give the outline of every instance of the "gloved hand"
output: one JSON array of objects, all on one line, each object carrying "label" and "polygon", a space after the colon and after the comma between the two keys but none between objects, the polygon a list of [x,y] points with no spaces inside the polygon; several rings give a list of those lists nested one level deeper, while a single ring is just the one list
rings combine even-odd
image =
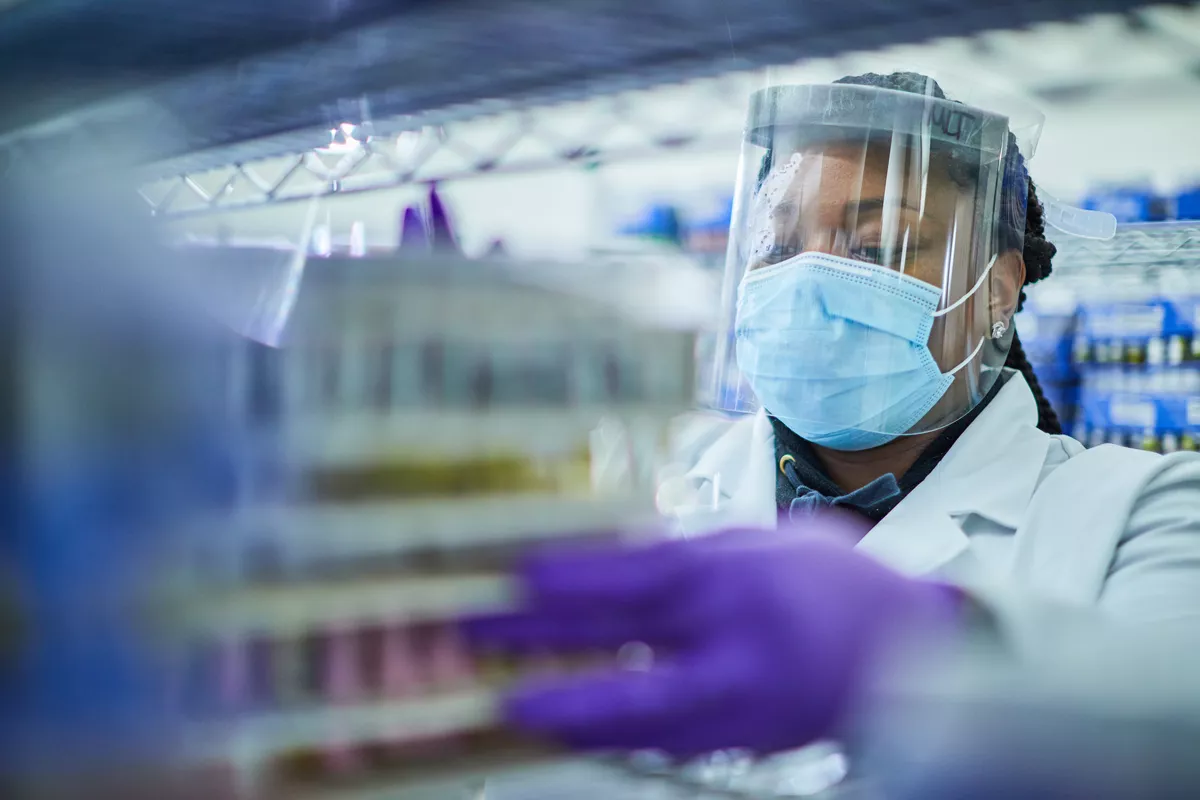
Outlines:
[{"label": "gloved hand", "polygon": [[581,749],[656,749],[683,758],[721,749],[743,748],[764,754],[799,747],[834,734],[885,642],[905,626],[952,631],[960,594],[952,587],[906,578],[854,551],[837,516],[812,519],[803,530],[755,531],[737,530],[697,539],[667,541],[647,546],[614,545],[545,550],[527,559],[522,574],[529,602],[521,614],[468,621],[464,626],[468,641],[483,649],[536,652],[593,651],[639,641],[655,649],[653,664],[641,669],[616,668],[577,676],[541,677],[527,681],[505,699],[506,720],[515,728]]}]

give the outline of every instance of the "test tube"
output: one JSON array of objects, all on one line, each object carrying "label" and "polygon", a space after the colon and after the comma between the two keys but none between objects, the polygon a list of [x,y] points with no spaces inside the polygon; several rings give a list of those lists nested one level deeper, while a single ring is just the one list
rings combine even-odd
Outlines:
[{"label": "test tube", "polygon": [[342,370],[340,341],[325,342],[319,351],[319,364],[317,373],[319,384],[319,408],[323,411],[341,411],[340,403],[341,389],[341,374]]},{"label": "test tube", "polygon": [[470,683],[474,678],[474,671],[465,644],[461,639],[453,623],[419,623],[408,629],[409,640],[415,652],[414,660],[423,678],[425,690],[435,692],[452,691]]},{"label": "test tube", "polygon": [[491,363],[485,355],[477,364],[470,385],[470,405],[475,408],[482,409],[492,406],[495,381]]},{"label": "test tube", "polygon": [[394,364],[396,356],[396,348],[393,341],[378,336],[371,344],[366,372],[367,379],[369,383],[368,390],[369,405],[375,412],[386,412],[392,407],[394,394],[393,390]]},{"label": "test tube", "polygon": [[622,386],[620,365],[617,356],[609,351],[604,358],[604,379],[606,398],[611,401],[621,401],[622,397]]},{"label": "test tube", "polygon": [[305,654],[305,643],[302,636],[287,636],[275,641],[272,662],[274,697],[277,703],[282,706],[295,706],[304,703],[309,697],[307,678],[307,666]]},{"label": "test tube", "polygon": [[237,713],[243,709],[249,695],[248,689],[250,681],[246,642],[239,636],[233,635],[217,641],[217,697],[220,710]]},{"label": "test tube", "polygon": [[[419,696],[424,690],[424,677],[421,673],[416,649],[408,628],[401,624],[386,624],[378,629],[378,685],[381,696],[394,700]],[[406,755],[412,743],[403,735],[389,742],[379,743],[373,750],[375,760],[388,760]]]},{"label": "test tube", "polygon": [[213,701],[220,697],[216,691],[221,667],[221,648],[213,642],[201,640],[183,644],[178,670],[178,680],[175,692],[184,714],[190,717],[197,716],[206,716],[221,706]]},{"label": "test tube", "polygon": [[423,692],[423,677],[420,670],[417,653],[408,627],[402,624],[390,624],[383,627],[381,645],[381,688],[385,696],[396,698],[415,696]]},{"label": "test tube", "polygon": [[[335,628],[324,636],[324,664],[325,696],[332,705],[354,702],[362,697],[361,665],[359,653],[358,631],[351,628]],[[331,772],[341,774],[357,771],[363,765],[354,741],[343,731],[331,733],[331,740],[325,746],[325,764]],[[331,709],[335,720],[337,709]]]},{"label": "test tube", "polygon": [[265,636],[256,634],[245,634],[235,648],[231,646],[227,654],[225,691],[226,703],[233,708],[263,708],[275,704],[274,655],[273,642]]},{"label": "test tube", "polygon": [[441,341],[428,340],[422,346],[420,372],[423,398],[426,406],[438,406],[445,402],[446,396],[445,387],[446,383],[445,354],[445,347]]}]

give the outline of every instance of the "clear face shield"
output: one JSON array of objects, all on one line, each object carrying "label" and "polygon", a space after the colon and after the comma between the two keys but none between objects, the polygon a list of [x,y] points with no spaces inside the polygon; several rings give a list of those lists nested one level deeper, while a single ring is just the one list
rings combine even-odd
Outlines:
[{"label": "clear face shield", "polygon": [[727,410],[765,409],[812,443],[846,451],[869,449],[901,436],[935,431],[965,416],[986,396],[999,378],[1013,340],[1012,322],[1024,280],[1023,247],[1027,195],[1026,172],[1008,117],[945,99],[931,80],[913,92],[851,84],[771,86],[753,95],[744,139],[724,287],[725,314],[716,370],[721,406]]}]

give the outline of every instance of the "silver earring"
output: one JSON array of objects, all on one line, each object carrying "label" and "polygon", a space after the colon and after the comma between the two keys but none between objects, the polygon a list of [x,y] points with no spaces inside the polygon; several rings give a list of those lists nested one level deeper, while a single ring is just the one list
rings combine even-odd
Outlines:
[{"label": "silver earring", "polygon": [[991,339],[999,339],[1003,337],[1007,331],[1007,325],[1002,321],[996,321],[992,327],[991,332]]}]

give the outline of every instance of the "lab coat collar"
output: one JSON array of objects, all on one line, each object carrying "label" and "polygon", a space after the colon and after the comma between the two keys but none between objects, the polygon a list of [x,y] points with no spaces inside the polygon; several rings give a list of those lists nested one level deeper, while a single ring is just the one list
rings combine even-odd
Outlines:
[{"label": "lab coat collar", "polygon": [[[973,513],[1014,531],[1019,526],[1040,476],[1051,437],[1037,429],[1037,406],[1029,386],[1019,372],[1007,370],[1008,382],[959,438],[931,474],[860,541],[860,548],[907,574],[926,574],[955,559],[966,550],[968,541],[959,521]],[[777,524],[775,446],[774,432],[764,411],[738,420],[703,454],[687,475],[693,486],[704,486],[718,512],[706,526],[740,526],[773,527]]]},{"label": "lab coat collar", "polygon": [[774,431],[764,410],[759,410],[756,414],[745,416],[732,423],[727,431],[706,450],[686,476],[690,484],[713,499],[712,506],[716,513],[711,520],[703,523],[704,528],[738,526],[772,528],[777,527],[776,484],[774,452],[775,444]]},{"label": "lab coat collar", "polygon": [[1019,526],[1038,482],[1050,442],[1050,436],[1037,428],[1038,414],[1036,401],[1023,375],[1018,372],[1006,370],[1010,378],[993,400],[964,432],[931,474],[942,508],[951,516],[979,515],[1013,531]]},{"label": "lab coat collar", "polygon": [[1019,373],[1011,372],[1007,383],[962,435],[930,475],[919,485],[859,543],[860,548],[904,573],[916,575],[932,573],[964,555],[969,541],[960,524],[967,515],[978,515],[1014,532],[1020,525],[1039,480],[1051,437],[1037,429],[1037,406],[1029,386]]}]

